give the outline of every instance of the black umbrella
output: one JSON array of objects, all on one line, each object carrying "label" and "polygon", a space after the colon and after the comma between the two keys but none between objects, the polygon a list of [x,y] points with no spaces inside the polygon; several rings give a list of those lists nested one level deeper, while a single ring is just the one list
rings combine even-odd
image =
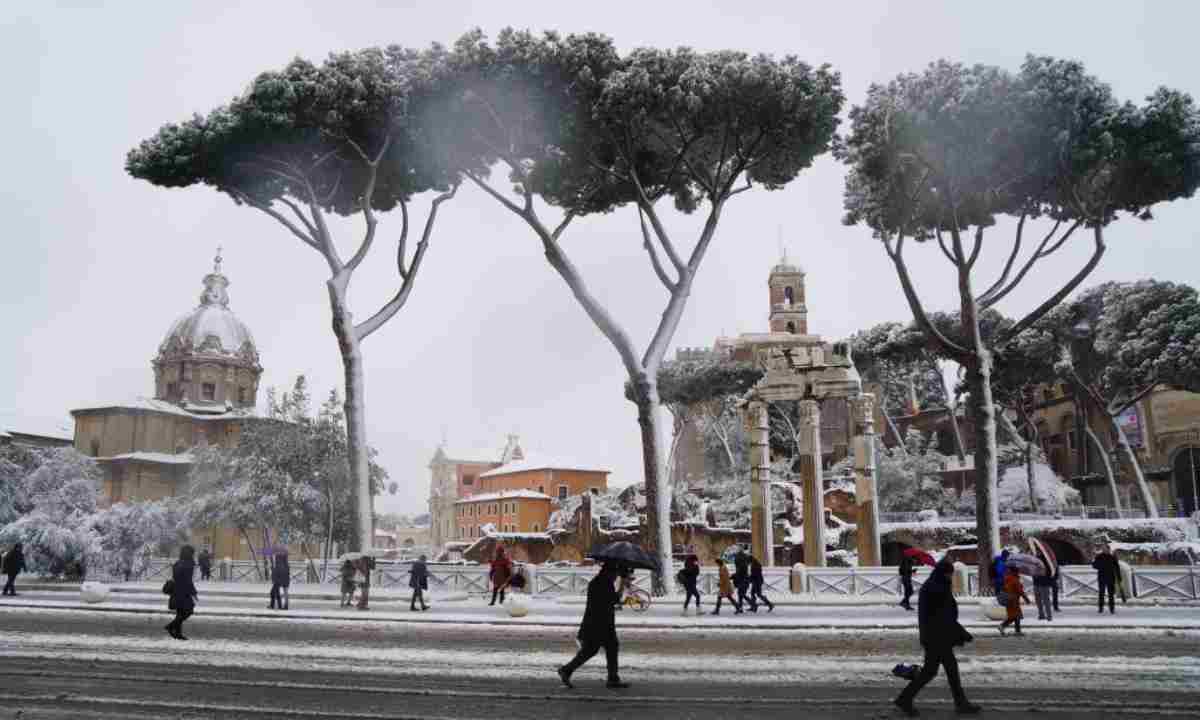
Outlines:
[{"label": "black umbrella", "polygon": [[619,541],[595,547],[586,557],[599,561],[616,562],[631,568],[648,570],[658,572],[659,564],[656,559],[636,544],[625,541]]}]

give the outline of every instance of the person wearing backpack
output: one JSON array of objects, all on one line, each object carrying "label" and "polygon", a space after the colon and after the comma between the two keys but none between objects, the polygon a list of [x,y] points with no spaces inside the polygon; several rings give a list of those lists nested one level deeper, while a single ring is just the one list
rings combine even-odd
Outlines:
[{"label": "person wearing backpack", "polygon": [[904,595],[899,605],[907,610],[912,611],[916,609],[911,606],[911,598],[914,593],[912,578],[915,571],[913,556],[908,555],[904,555],[901,559],[898,570],[901,584]]},{"label": "person wearing backpack", "polygon": [[164,627],[170,636],[178,640],[188,640],[182,633],[183,623],[193,614],[197,599],[197,591],[193,582],[195,567],[194,557],[195,551],[191,545],[185,545],[181,548],[179,559],[172,567],[172,579],[165,584],[163,589],[164,593],[169,595],[168,609],[175,611],[176,617]]},{"label": "person wearing backpack", "polygon": [[698,559],[695,555],[690,555],[686,558],[684,566],[677,575],[677,581],[685,590],[686,595],[682,613],[686,615],[690,603],[693,597],[695,598],[696,612],[697,616],[701,613],[700,596],[697,588],[700,569]]},{"label": "person wearing backpack", "polygon": [[764,583],[763,568],[761,563],[755,556],[749,555],[750,579],[750,583],[751,591],[749,596],[750,606],[749,611],[757,613],[758,601],[761,600],[767,607],[769,612],[773,612],[774,606],[763,592]]}]

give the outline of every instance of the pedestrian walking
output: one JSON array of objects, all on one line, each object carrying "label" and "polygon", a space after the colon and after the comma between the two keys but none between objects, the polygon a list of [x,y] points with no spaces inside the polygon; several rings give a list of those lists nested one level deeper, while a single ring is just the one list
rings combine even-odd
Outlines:
[{"label": "pedestrian walking", "polygon": [[209,549],[205,546],[200,552],[197,558],[197,562],[201,575],[201,580],[211,580],[211,572],[212,558]]},{"label": "pedestrian walking", "polygon": [[275,553],[273,558],[271,578],[272,586],[270,593],[270,609],[288,610],[288,592],[291,576],[289,559],[287,551]]},{"label": "pedestrian walking", "polygon": [[946,557],[937,563],[918,593],[918,617],[920,642],[924,650],[924,661],[921,668],[893,703],[907,715],[915,717],[919,714],[913,704],[915,697],[923,687],[937,675],[939,665],[944,668],[957,710],[961,714],[978,714],[981,708],[967,700],[961,681],[954,649],[972,640],[972,636],[958,623],[958,608],[952,589],[953,563]]},{"label": "pedestrian walking", "polygon": [[1050,572],[1049,564],[1043,559],[1043,564],[1046,568],[1046,574],[1033,577],[1035,599],[1038,610],[1038,619],[1052,621],[1054,608],[1052,602],[1052,590],[1056,581],[1054,576]]},{"label": "pedestrian walking", "polygon": [[572,689],[571,677],[576,670],[593,657],[603,648],[606,654],[607,676],[606,688],[615,689],[629,688],[629,683],[621,681],[619,674],[619,645],[615,627],[615,607],[618,601],[618,594],[613,584],[620,573],[617,563],[605,562],[596,576],[588,584],[586,608],[577,637],[581,646],[575,657],[565,665],[558,668],[557,672],[564,685]]},{"label": "pedestrian walking", "polygon": [[359,599],[356,609],[363,610],[369,610],[370,575],[374,567],[374,558],[370,556],[364,555],[355,561],[355,582],[360,592]]},{"label": "pedestrian walking", "polygon": [[684,566],[677,575],[677,580],[684,589],[686,594],[683,612],[686,616],[690,601],[695,597],[696,612],[697,616],[701,613],[700,596],[697,586],[700,569],[698,558],[694,555],[690,555],[686,558]]},{"label": "pedestrian walking", "polygon": [[1098,591],[1099,595],[1098,600],[1099,613],[1103,613],[1105,596],[1107,592],[1110,614],[1115,614],[1115,593],[1117,581],[1120,571],[1118,562],[1109,545],[1105,545],[1101,552],[1094,557],[1092,567],[1097,570]]},{"label": "pedestrian walking", "polygon": [[773,612],[774,606],[763,592],[764,580],[762,564],[755,556],[749,555],[749,568],[751,592],[749,596],[750,604],[750,611],[756,613],[759,599],[768,607],[768,612]]},{"label": "pedestrian walking", "polygon": [[1005,549],[994,559],[992,567],[992,580],[993,586],[996,596],[1000,596],[1003,591],[1003,587],[1006,577],[1006,566],[1007,560],[1010,554],[1009,550]]},{"label": "pedestrian walking", "polygon": [[[737,590],[738,604],[739,607],[746,607],[748,603],[747,594],[750,585],[749,564],[749,557],[744,548],[740,548],[734,557],[735,571],[733,577],[733,584]],[[753,601],[749,601],[752,606]]]},{"label": "pedestrian walking", "polygon": [[911,605],[910,599],[914,593],[912,581],[912,577],[915,571],[915,567],[913,557],[909,555],[903,555],[898,570],[903,593],[903,597],[899,605],[907,610],[911,611],[915,609]]},{"label": "pedestrian walking", "polygon": [[999,625],[999,632],[1003,636],[1008,625],[1015,625],[1015,635],[1019,636],[1023,635],[1021,628],[1021,621],[1023,617],[1021,606],[1022,599],[1026,604],[1031,603],[1020,580],[1019,572],[1016,567],[1009,567],[1006,571],[1006,575],[1003,587],[1004,598],[1007,612],[1006,619]]},{"label": "pedestrian walking", "polygon": [[3,595],[8,596],[16,596],[15,587],[15,580],[18,575],[26,569],[22,543],[16,543],[10,551],[4,556],[2,570],[7,577],[7,581],[3,588]]},{"label": "pedestrian walking", "polygon": [[734,598],[733,591],[733,583],[726,562],[723,558],[718,558],[717,561],[719,577],[718,588],[718,597],[716,605],[712,615],[718,615],[721,608],[722,600],[727,598],[735,609],[735,614],[742,614],[742,605]]},{"label": "pedestrian walking", "polygon": [[409,586],[413,591],[410,603],[410,611],[417,611],[417,602],[420,601],[422,611],[427,611],[429,608],[425,601],[423,593],[428,588],[428,575],[426,563],[426,555],[422,554],[417,560],[413,562],[410,571]]},{"label": "pedestrian walking", "polygon": [[340,570],[341,584],[341,607],[347,607],[351,605],[355,588],[355,567],[351,561],[348,559],[343,562]]},{"label": "pedestrian walking", "polygon": [[195,549],[190,545],[184,545],[180,550],[179,559],[173,564],[168,606],[168,610],[174,610],[176,614],[174,619],[164,627],[170,636],[178,640],[187,640],[182,631],[183,623],[193,614],[197,599],[197,592],[193,580],[196,565],[194,561]]},{"label": "pedestrian walking", "polygon": [[496,550],[489,574],[493,589],[492,598],[489,606],[495,605],[498,597],[500,604],[504,604],[505,591],[512,578],[512,562],[505,550],[504,546],[500,545]]},{"label": "pedestrian walking", "polygon": [[1059,600],[1059,595],[1062,589],[1061,563],[1055,564],[1052,588],[1052,598],[1053,610],[1060,613]]}]

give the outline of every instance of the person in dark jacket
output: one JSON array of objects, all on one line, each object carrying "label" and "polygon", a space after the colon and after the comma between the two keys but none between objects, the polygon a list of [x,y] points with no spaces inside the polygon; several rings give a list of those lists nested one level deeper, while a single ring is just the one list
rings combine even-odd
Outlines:
[{"label": "person in dark jacket", "polygon": [[420,602],[422,611],[427,611],[429,607],[424,600],[423,593],[428,587],[428,573],[426,563],[426,555],[422,554],[417,561],[413,562],[410,571],[410,577],[409,584],[413,592],[410,604],[410,611],[416,611],[418,599]]},{"label": "person in dark jacket", "polygon": [[513,572],[513,565],[505,550],[503,545],[497,547],[490,568],[489,576],[492,584],[493,591],[490,605],[495,605],[498,597],[502,606],[505,598],[505,592],[511,580]]},{"label": "person in dark jacket", "polygon": [[1049,564],[1043,558],[1042,563],[1046,570],[1046,574],[1033,577],[1035,601],[1038,609],[1038,618],[1042,620],[1053,621],[1053,607],[1051,599],[1052,589],[1056,581],[1055,576],[1050,571]]},{"label": "person in dark jacket", "polygon": [[992,575],[991,579],[996,596],[1000,596],[1003,592],[1003,586],[1005,581],[1007,560],[1010,554],[1010,550],[1004,549],[994,560],[992,566]]},{"label": "person in dark jacket", "polygon": [[693,596],[695,598],[696,610],[697,615],[701,613],[700,596],[698,589],[698,580],[700,569],[698,558],[694,555],[690,555],[686,558],[684,567],[680,570],[678,578],[686,593],[685,602],[683,609],[685,616]]},{"label": "person in dark jacket", "polygon": [[571,661],[556,671],[566,687],[573,687],[570,679],[574,671],[596,655],[602,647],[606,652],[607,674],[607,687],[611,689],[621,689],[629,687],[629,683],[621,681],[619,674],[619,646],[615,628],[615,606],[620,596],[613,584],[622,571],[617,563],[607,562],[602,565],[599,574],[589,582],[585,611],[577,637],[580,643],[580,650]]},{"label": "person in dark jacket", "polygon": [[733,584],[737,590],[738,606],[742,607],[746,607],[748,602],[754,603],[752,599],[748,601],[747,596],[747,591],[750,586],[749,563],[749,556],[744,549],[740,549],[734,556],[734,561],[735,571],[733,577]]},{"label": "person in dark jacket", "polygon": [[774,606],[763,592],[764,581],[762,564],[755,556],[749,555],[749,575],[751,591],[749,597],[750,606],[749,610],[756,613],[759,599],[768,607],[768,612],[773,612]]},{"label": "person in dark jacket", "polygon": [[4,556],[3,563],[3,572],[7,577],[7,581],[3,589],[3,595],[10,596],[16,596],[14,583],[17,576],[26,569],[26,566],[23,554],[23,547],[21,543],[16,543],[12,549]]},{"label": "person in dark jacket", "polygon": [[1053,578],[1053,584],[1051,588],[1052,592],[1052,603],[1054,612],[1060,612],[1059,601],[1059,595],[1062,588],[1061,565],[1056,563]]},{"label": "person in dark jacket", "polygon": [[168,605],[168,609],[176,611],[176,616],[165,628],[169,635],[178,640],[188,640],[182,633],[182,625],[193,613],[197,598],[197,592],[193,580],[195,569],[194,555],[195,551],[191,545],[185,545],[181,548],[179,559],[173,566],[173,586]]},{"label": "person in dark jacket", "polygon": [[1120,571],[1118,561],[1111,551],[1110,547],[1106,545],[1103,550],[1094,557],[1092,567],[1097,570],[1097,574],[1099,597],[1099,613],[1103,613],[1105,595],[1107,592],[1110,613],[1115,615],[1115,594],[1118,576]]},{"label": "person in dark jacket", "polygon": [[288,591],[291,576],[289,559],[286,552],[275,553],[272,568],[272,586],[270,594],[270,609],[288,610]]},{"label": "person in dark jacket", "polygon": [[915,571],[914,562],[912,557],[908,555],[904,555],[901,559],[898,570],[901,584],[904,595],[902,601],[898,604],[907,610],[914,610],[910,603],[911,597],[914,593],[912,581],[912,577]]},{"label": "person in dark jacket", "polygon": [[197,558],[197,563],[199,567],[201,575],[201,580],[211,580],[211,571],[212,559],[209,549],[206,547],[201,550]]},{"label": "person in dark jacket", "polygon": [[958,608],[952,589],[953,562],[944,557],[934,568],[918,595],[918,616],[920,641],[924,649],[924,661],[920,671],[893,702],[908,716],[919,715],[913,703],[919,691],[936,676],[939,665],[944,668],[959,714],[979,714],[980,707],[969,702],[962,687],[954,648],[972,640],[971,636],[958,622]]}]

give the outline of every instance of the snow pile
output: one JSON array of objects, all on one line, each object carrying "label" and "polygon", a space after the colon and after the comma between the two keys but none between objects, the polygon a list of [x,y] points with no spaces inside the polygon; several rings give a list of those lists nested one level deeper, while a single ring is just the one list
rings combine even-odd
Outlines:
[{"label": "snow pile", "polygon": [[[1078,507],[1080,503],[1080,493],[1069,485],[1046,464],[1034,463],[1034,487],[1037,494],[1037,509],[1041,512],[1061,512],[1072,507]],[[1001,511],[1018,511],[1033,510],[1029,495],[1029,485],[1024,465],[1006,468],[998,484],[997,501]]]}]

